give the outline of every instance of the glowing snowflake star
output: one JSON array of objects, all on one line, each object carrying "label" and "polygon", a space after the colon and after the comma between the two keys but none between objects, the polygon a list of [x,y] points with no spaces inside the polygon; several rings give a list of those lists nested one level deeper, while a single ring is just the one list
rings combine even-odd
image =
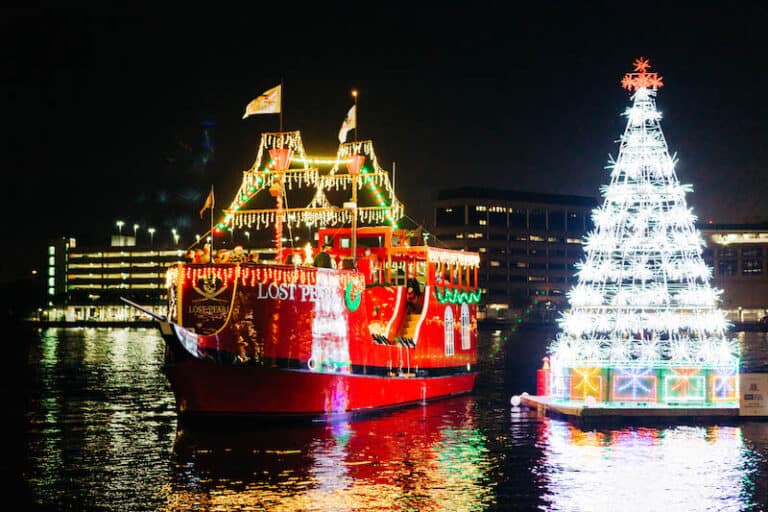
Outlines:
[{"label": "glowing snowflake star", "polygon": [[639,57],[633,62],[634,70],[641,73],[645,73],[650,66],[649,60],[642,57]]}]

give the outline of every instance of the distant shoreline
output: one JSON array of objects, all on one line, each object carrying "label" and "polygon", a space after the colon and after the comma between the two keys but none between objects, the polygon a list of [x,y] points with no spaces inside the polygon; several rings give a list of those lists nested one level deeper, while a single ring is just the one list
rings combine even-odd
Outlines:
[{"label": "distant shoreline", "polygon": [[139,321],[66,321],[26,320],[25,324],[35,327],[156,327],[158,322],[153,320]]},{"label": "distant shoreline", "polygon": [[[153,320],[129,321],[61,321],[27,320],[23,322],[30,326],[43,327],[155,327],[158,323]],[[744,322],[742,323],[733,323],[729,332],[751,332],[768,331],[768,325],[758,322]],[[478,327],[482,329],[502,329],[516,325],[521,325],[511,321],[505,322],[484,320],[486,321],[478,321]],[[525,322],[526,324],[539,326],[543,327],[556,325],[556,322]]]}]

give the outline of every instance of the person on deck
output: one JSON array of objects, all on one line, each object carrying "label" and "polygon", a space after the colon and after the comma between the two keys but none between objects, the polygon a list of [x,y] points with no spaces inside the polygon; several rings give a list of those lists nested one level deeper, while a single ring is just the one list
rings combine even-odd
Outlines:
[{"label": "person on deck", "polygon": [[228,250],[226,249],[219,249],[217,252],[216,259],[216,263],[224,264],[230,262],[230,255]]},{"label": "person on deck", "polygon": [[211,245],[209,244],[205,244],[203,250],[202,258],[201,259],[200,263],[206,264],[210,264],[212,262],[211,255]]},{"label": "person on deck", "polygon": [[331,246],[324,245],[321,251],[316,254],[313,260],[314,267],[325,268],[334,268],[332,258],[329,252]]},{"label": "person on deck", "polygon": [[229,260],[232,263],[242,263],[246,261],[246,256],[244,250],[242,246],[239,245],[234,248]]},{"label": "person on deck", "polygon": [[377,260],[376,255],[372,253],[370,248],[365,248],[364,257],[358,260],[358,271],[362,273],[364,276],[366,284],[370,284],[378,281],[377,264],[376,265]]}]

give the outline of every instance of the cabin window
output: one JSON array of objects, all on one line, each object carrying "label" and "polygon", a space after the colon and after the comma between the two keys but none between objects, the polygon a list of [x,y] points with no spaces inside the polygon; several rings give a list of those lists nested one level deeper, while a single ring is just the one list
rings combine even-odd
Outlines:
[{"label": "cabin window", "polygon": [[444,314],[444,328],[445,352],[446,356],[454,356],[454,321],[452,309],[450,306],[446,306]]},{"label": "cabin window", "polygon": [[469,309],[468,305],[465,303],[461,305],[461,342],[462,350],[466,350],[470,349],[471,344],[470,335],[470,318]]}]

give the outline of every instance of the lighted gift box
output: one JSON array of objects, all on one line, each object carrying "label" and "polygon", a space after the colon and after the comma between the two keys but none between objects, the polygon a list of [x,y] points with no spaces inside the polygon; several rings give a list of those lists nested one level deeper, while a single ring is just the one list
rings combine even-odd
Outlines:
[{"label": "lighted gift box", "polygon": [[703,402],[706,398],[706,378],[703,370],[699,368],[673,368],[664,372],[663,378],[664,400],[669,403]]},{"label": "lighted gift box", "polygon": [[632,367],[624,368],[619,368],[613,369],[612,380],[612,397],[613,401],[657,402],[657,394],[658,380],[655,369],[651,368],[636,368]]},{"label": "lighted gift box", "polygon": [[718,372],[714,371],[709,376],[710,401],[715,402],[733,401],[738,400],[739,393],[738,386],[738,378],[733,371]]},{"label": "lighted gift box", "polygon": [[570,398],[573,400],[585,400],[590,396],[599,402],[605,400],[604,372],[603,368],[598,367],[596,368],[572,368],[570,376]]}]

